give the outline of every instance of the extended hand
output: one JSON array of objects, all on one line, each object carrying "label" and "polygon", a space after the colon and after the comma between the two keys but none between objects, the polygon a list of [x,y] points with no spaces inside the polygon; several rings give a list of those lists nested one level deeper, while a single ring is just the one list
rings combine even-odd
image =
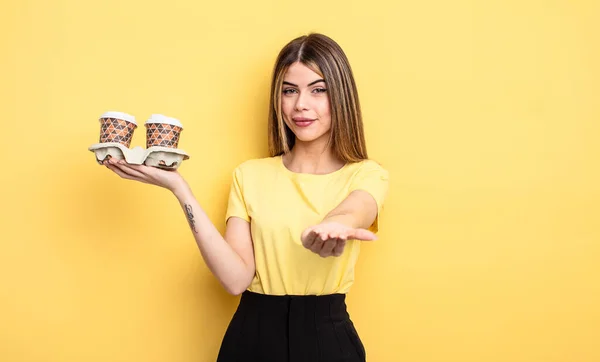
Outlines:
[{"label": "extended hand", "polygon": [[347,240],[351,240],[372,241],[377,239],[375,234],[365,229],[357,229],[349,227],[341,223],[335,222],[325,222],[308,228],[301,234],[301,240],[304,247],[318,254],[322,257],[335,256],[340,256],[343,252]]},{"label": "extended hand", "polygon": [[113,158],[103,162],[103,164],[108,168],[114,172],[122,178],[137,181],[162,187],[174,192],[175,188],[179,187],[185,183],[184,179],[181,176],[176,170],[165,170],[150,166],[129,164],[123,160],[119,161]]}]

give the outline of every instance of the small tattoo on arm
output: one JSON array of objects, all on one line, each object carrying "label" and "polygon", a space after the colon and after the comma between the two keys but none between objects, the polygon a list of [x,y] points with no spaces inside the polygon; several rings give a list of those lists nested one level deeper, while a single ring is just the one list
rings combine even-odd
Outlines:
[{"label": "small tattoo on arm", "polygon": [[195,225],[194,215],[193,215],[191,206],[186,204],[185,205],[185,210],[189,225],[194,232],[197,233],[197,231]]}]

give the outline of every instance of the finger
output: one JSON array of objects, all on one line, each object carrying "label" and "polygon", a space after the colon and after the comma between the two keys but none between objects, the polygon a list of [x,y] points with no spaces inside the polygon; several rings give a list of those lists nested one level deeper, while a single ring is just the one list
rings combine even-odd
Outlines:
[{"label": "finger", "polygon": [[129,173],[125,170],[123,166],[119,167],[118,163],[117,165],[118,160],[108,160],[105,165],[108,168],[114,172],[122,178],[135,181],[147,183],[147,180],[143,177],[141,178],[134,174]]},{"label": "finger", "polygon": [[353,231],[348,234],[348,239],[351,239],[363,241],[372,241],[377,240],[377,238],[375,234],[365,229],[354,229]]},{"label": "finger", "polygon": [[310,229],[308,229],[308,231],[305,236],[303,240],[303,245],[308,249],[310,249],[313,245],[318,235],[314,230]]},{"label": "finger", "polygon": [[117,174],[119,176],[122,178],[130,180],[137,180],[136,178],[123,172],[123,171],[114,165],[110,164],[106,164],[106,167]]},{"label": "finger", "polygon": [[315,240],[313,244],[310,248],[310,250],[318,254],[322,248],[324,243],[328,238],[326,233],[315,233],[317,234]]},{"label": "finger", "polygon": [[127,174],[135,178],[142,180],[146,182],[149,180],[147,176],[143,173],[133,168],[124,161],[120,161],[117,163],[113,165],[122,171],[122,172]]},{"label": "finger", "polygon": [[308,239],[310,235],[311,231],[311,230],[309,227],[302,232],[300,239],[301,237],[301,242],[304,247],[306,247],[308,243]]},{"label": "finger", "polygon": [[346,244],[346,240],[342,239],[338,239],[337,243],[332,253],[334,257],[335,256],[338,257],[342,255]]},{"label": "finger", "polygon": [[144,165],[132,164],[126,162],[122,162],[121,164],[146,176],[150,176],[154,174],[157,170],[157,168]]},{"label": "finger", "polygon": [[329,239],[325,241],[322,248],[318,254],[322,257],[326,257],[331,256],[334,249],[337,243],[337,239],[335,238],[329,238]]}]

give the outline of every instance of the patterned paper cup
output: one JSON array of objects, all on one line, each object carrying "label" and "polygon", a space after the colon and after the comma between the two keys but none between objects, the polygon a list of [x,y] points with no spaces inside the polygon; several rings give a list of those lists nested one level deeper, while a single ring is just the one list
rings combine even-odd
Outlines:
[{"label": "patterned paper cup", "polygon": [[129,149],[133,135],[134,130],[138,127],[134,116],[120,112],[106,112],[101,116],[99,120],[101,124],[100,137],[100,143],[120,143]]},{"label": "patterned paper cup", "polygon": [[179,120],[159,114],[154,114],[145,122],[146,130],[146,147],[149,148],[155,146],[173,148],[177,149],[181,131],[183,130],[183,126]]}]

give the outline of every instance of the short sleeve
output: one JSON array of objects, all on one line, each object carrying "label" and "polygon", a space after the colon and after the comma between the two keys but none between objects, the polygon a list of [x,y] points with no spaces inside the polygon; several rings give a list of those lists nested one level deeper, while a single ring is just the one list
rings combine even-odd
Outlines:
[{"label": "short sleeve", "polygon": [[249,222],[250,221],[243,192],[243,181],[242,172],[239,166],[234,171],[232,177],[232,181],[230,189],[227,211],[225,220],[227,221],[230,217],[238,217],[243,219]]},{"label": "short sleeve", "polygon": [[364,165],[357,171],[350,186],[350,192],[357,190],[362,190],[368,192],[374,199],[377,205],[377,216],[373,223],[369,228],[370,231],[375,232],[379,231],[379,220],[388,191],[389,185],[389,172],[376,162],[371,160],[365,161]]}]

